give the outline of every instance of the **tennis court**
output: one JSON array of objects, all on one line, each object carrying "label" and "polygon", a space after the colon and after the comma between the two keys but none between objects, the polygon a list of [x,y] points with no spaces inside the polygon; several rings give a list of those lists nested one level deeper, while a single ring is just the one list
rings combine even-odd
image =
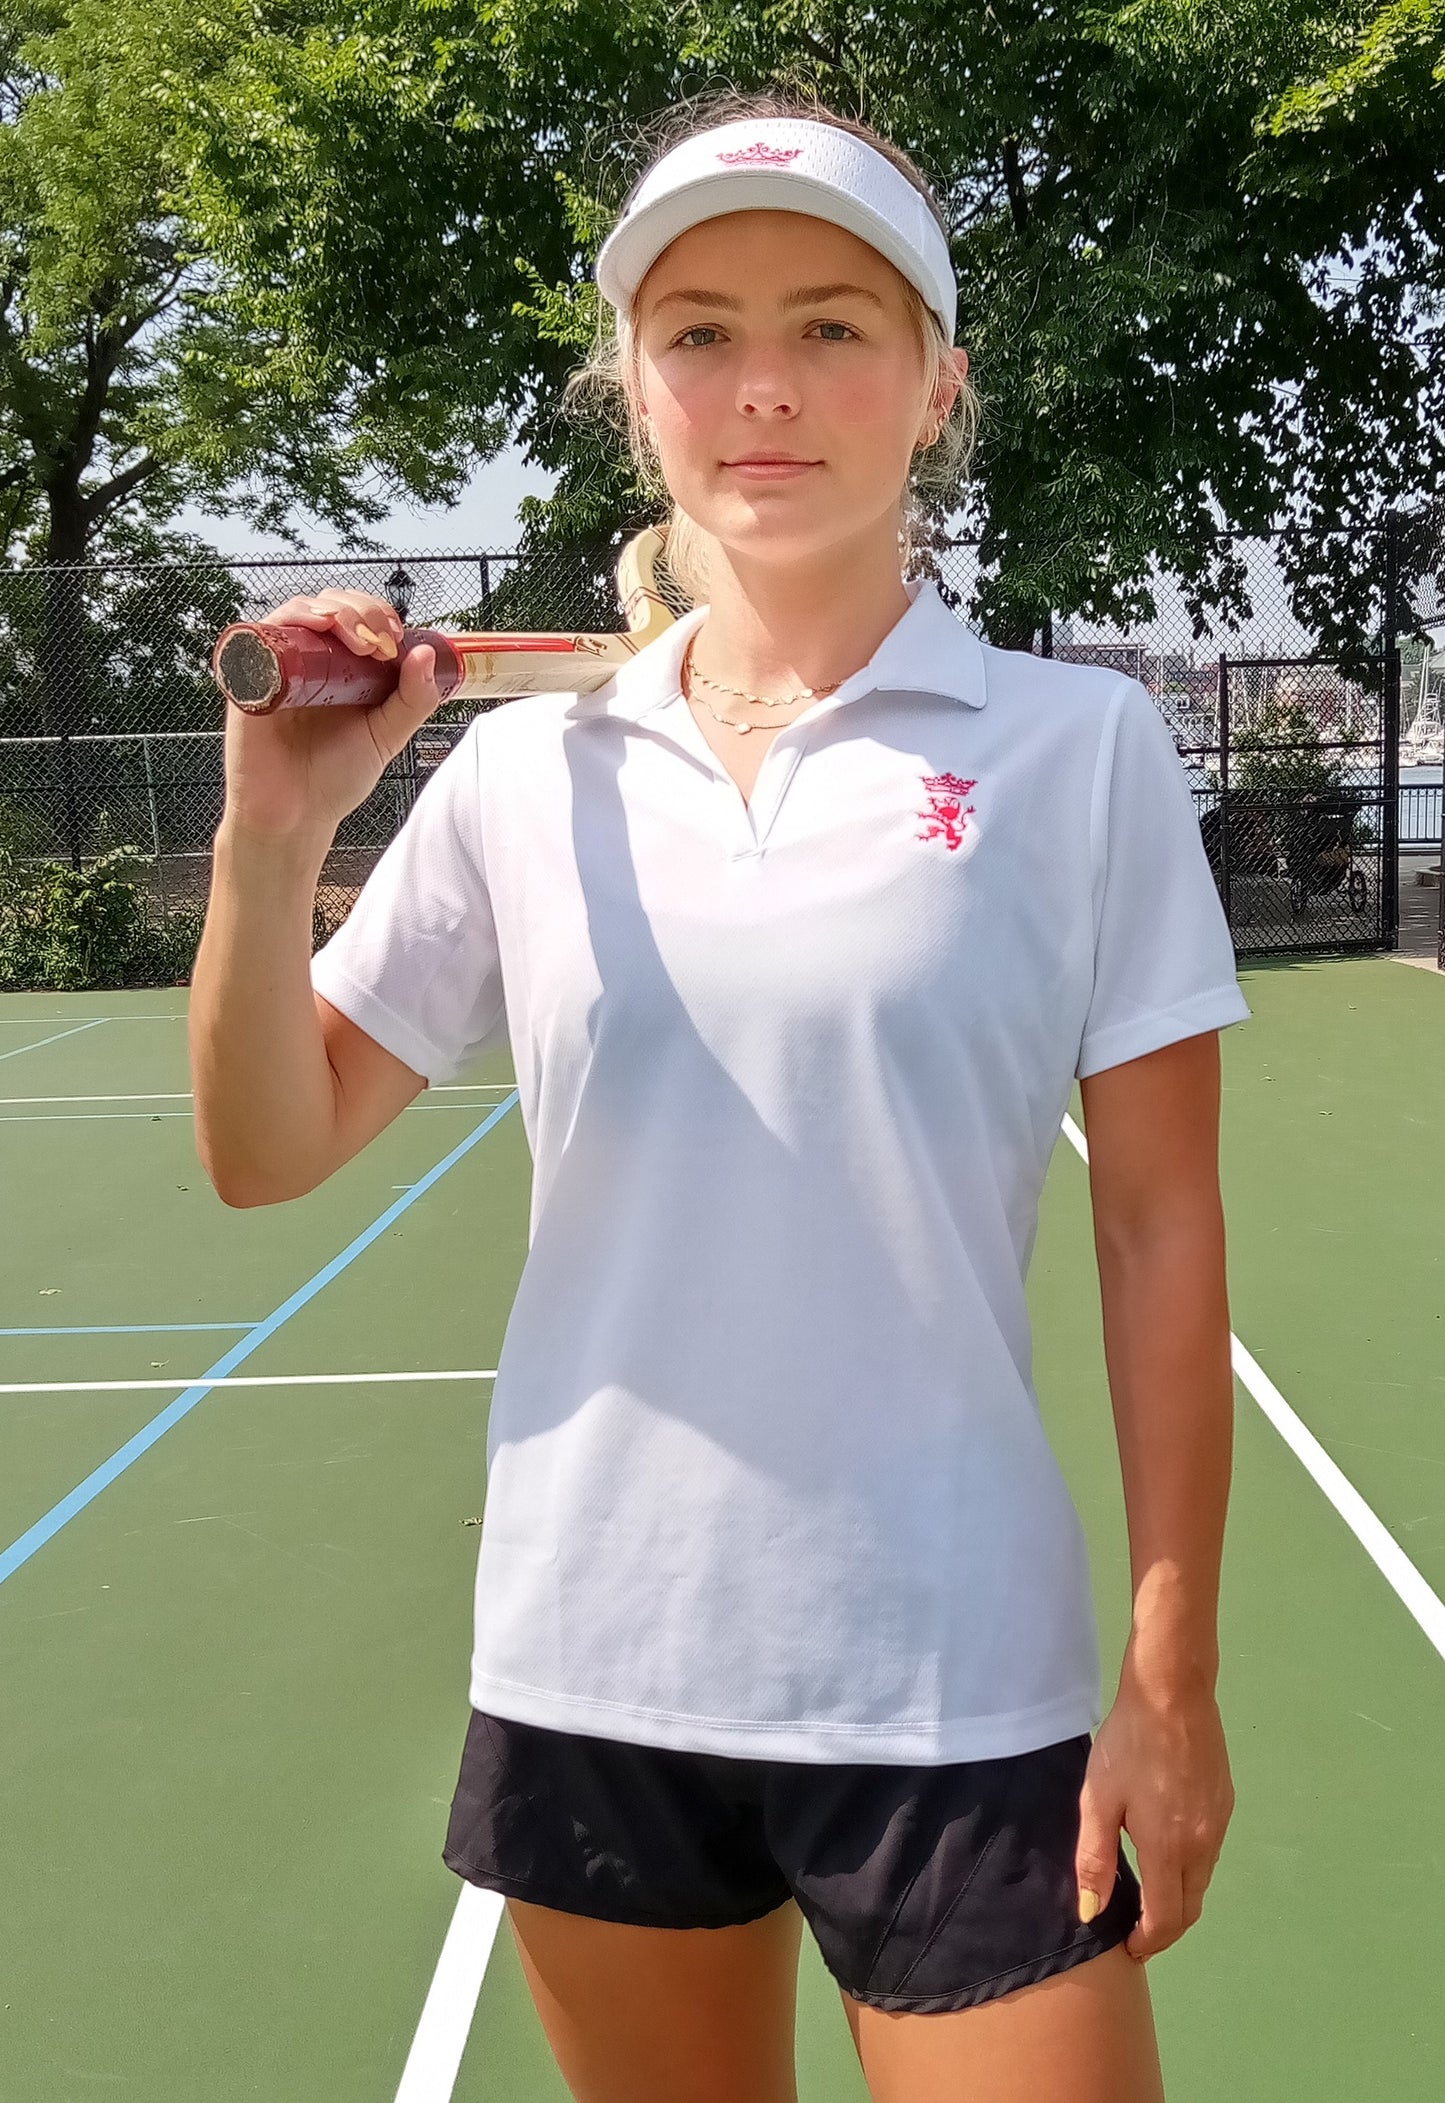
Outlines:
[{"label": "tennis court", "polygon": [[[3,1700],[3,2103],[66,2103],[114,2093],[154,2103],[559,2103],[564,2097],[496,1901],[461,1885],[439,1857],[463,1733],[489,1385],[525,1249],[529,1158],[505,1058],[421,1099],[328,1185],[288,1207],[229,1211],[194,1156],[183,991],[0,997],[0,1152],[6,1191],[0,1343],[0,1678]],[[1440,1104],[1445,979],[1381,956],[1243,965],[1252,1022],[1224,1034],[1223,1143],[1239,1425],[1222,1610],[1221,1689],[1238,1805],[1201,1921],[1149,1967],[1171,2103],[1438,2101],[1445,2055],[1440,1892],[1445,1885],[1445,1115]],[[1051,1165],[1030,1283],[1041,1403],[1090,1537],[1108,1694],[1129,1621],[1128,1567],[1076,1094]],[[798,2060],[802,2103],[861,2103],[866,2096],[835,1990],[806,1937],[799,1985]]]}]

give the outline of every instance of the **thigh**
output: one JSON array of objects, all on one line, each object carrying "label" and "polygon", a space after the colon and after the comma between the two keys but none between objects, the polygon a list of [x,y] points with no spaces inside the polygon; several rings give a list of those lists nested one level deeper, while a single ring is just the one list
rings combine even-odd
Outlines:
[{"label": "thigh", "polygon": [[801,1915],[764,1841],[760,1779],[752,1764],[550,1730],[472,1711],[443,1856],[458,1875],[504,1893],[514,1942],[545,2033],[573,2096],[588,2103],[794,2103],[793,2028]]},{"label": "thigh", "polygon": [[1069,1970],[963,2011],[926,2015],[902,2013],[860,2003],[844,1992],[843,2002],[873,2103],[1053,2103],[1163,2103],[1164,2093],[1145,1966],[1118,1944]]},{"label": "thigh", "polygon": [[561,2072],[577,2103],[781,2103],[795,2103],[794,2046],[797,1971],[802,1919],[794,1901],[744,1925],[713,1928],[655,1928],[598,1920],[508,1898],[509,1921],[534,2004]]}]

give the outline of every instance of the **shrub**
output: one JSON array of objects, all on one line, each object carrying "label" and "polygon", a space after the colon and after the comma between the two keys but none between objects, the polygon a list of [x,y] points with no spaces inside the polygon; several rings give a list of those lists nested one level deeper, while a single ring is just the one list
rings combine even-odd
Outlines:
[{"label": "shrub", "polygon": [[150,860],[132,846],[113,848],[81,871],[56,861],[22,864],[6,849],[0,847],[0,989],[79,990],[174,982],[188,978],[200,937],[204,914],[197,908],[181,909],[158,920],[150,916],[145,876]]}]

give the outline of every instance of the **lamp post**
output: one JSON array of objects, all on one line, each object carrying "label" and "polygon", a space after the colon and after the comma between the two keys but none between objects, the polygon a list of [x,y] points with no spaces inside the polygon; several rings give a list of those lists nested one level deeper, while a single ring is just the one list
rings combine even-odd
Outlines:
[{"label": "lamp post", "polygon": [[[414,735],[399,754],[400,816],[402,822],[415,803],[418,791],[418,774]],[[384,588],[403,626],[408,625],[408,615],[415,581],[399,561],[386,581]]]},{"label": "lamp post", "polygon": [[415,581],[399,562],[386,581],[384,588],[403,625],[407,624],[410,603]]}]

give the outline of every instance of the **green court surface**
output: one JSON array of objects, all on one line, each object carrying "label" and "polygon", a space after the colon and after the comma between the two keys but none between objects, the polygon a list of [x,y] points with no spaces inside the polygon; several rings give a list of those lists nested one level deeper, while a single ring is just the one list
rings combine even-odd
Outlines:
[{"label": "green court surface", "polygon": [[[0,2103],[70,2103],[111,2094],[155,2103],[564,2103],[506,1926],[439,1859],[463,1733],[489,1385],[525,1250],[530,1161],[504,1058],[421,1100],[321,1190],[288,1206],[228,1211],[197,1164],[190,1113],[184,991],[0,997],[0,1150],[4,1179],[0,1391]],[[1377,957],[1242,967],[1253,1020],[1223,1033],[1224,1167],[1233,1330],[1302,1430],[1292,1445],[1241,1377],[1222,1611],[1221,1699],[1239,1801],[1200,1922],[1149,1966],[1170,2102],[1438,2103],[1445,2088],[1441,1899],[1445,1879],[1445,1320],[1445,979]],[[1066,1124],[1050,1168],[1029,1288],[1040,1401],[1089,1533],[1109,1695],[1130,1615],[1124,1515],[1104,1367],[1085,1163]],[[798,1999],[802,2103],[865,2103],[837,1993],[805,1937]]]}]

